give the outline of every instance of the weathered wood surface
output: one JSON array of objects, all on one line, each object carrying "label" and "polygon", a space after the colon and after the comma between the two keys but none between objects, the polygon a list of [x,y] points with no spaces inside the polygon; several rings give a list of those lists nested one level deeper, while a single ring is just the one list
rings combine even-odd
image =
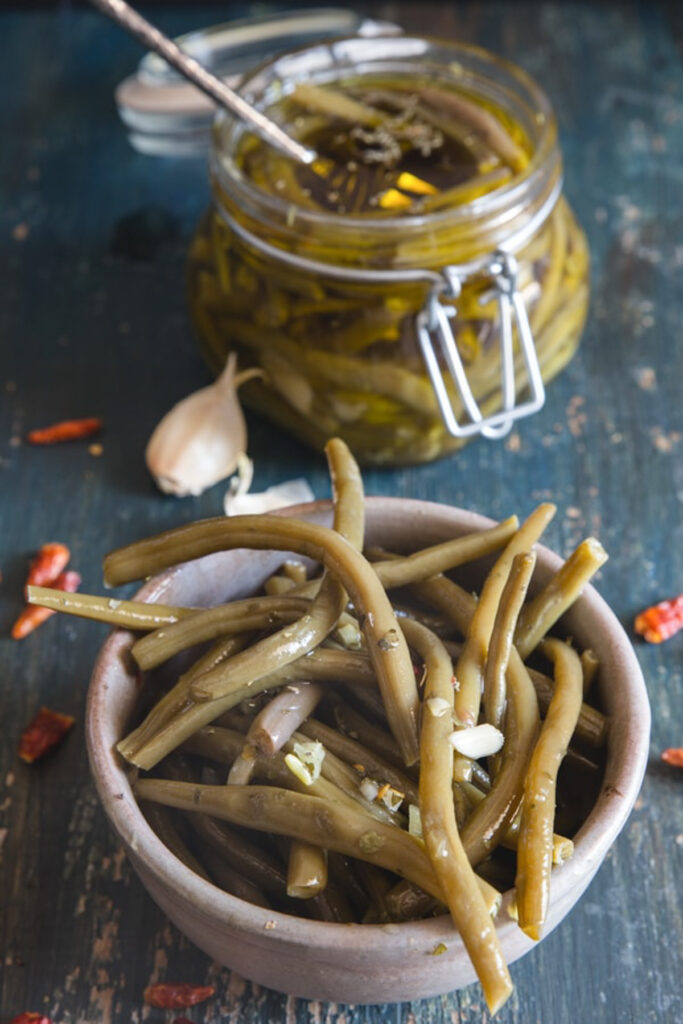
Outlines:
[{"label": "weathered wood surface", "polygon": [[[161,1011],[142,1010],[141,992],[155,978],[216,983],[218,998],[188,1014],[196,1022],[438,1023],[488,1021],[478,987],[429,1002],[364,1008],[311,1004],[258,988],[213,965],[170,926],[143,891],[106,825],[89,778],[83,742],[84,697],[90,667],[105,630],[78,621],[52,621],[22,643],[8,639],[30,553],[49,538],[68,542],[86,590],[99,588],[101,557],[110,547],[182,520],[219,512],[222,487],[182,503],[157,495],[146,475],[141,454],[149,431],[169,404],[208,379],[186,320],[182,267],[188,237],[208,195],[201,164],[147,159],[129,149],[112,105],[112,88],[140,57],[136,45],[95,14],[61,7],[49,13],[0,13],[0,683],[4,724],[0,733],[0,1021],[24,1009],[43,1010],[57,1022],[98,1024],[165,1019]],[[549,391],[547,407],[503,444],[475,443],[457,457],[425,468],[366,474],[368,491],[448,501],[498,516],[551,497],[562,510],[549,532],[550,544],[565,552],[586,532],[596,533],[612,554],[598,585],[627,627],[639,607],[682,590],[683,414],[680,281],[683,264],[683,88],[680,8],[654,4],[412,3],[369,4],[370,13],[399,20],[408,28],[480,42],[518,61],[543,83],[557,107],[566,161],[567,192],[589,236],[594,265],[591,319],[579,355]],[[503,1024],[612,1021],[660,1024],[682,1020],[681,967],[682,776],[658,763],[661,748],[683,743],[682,634],[660,648],[637,646],[654,707],[651,766],[636,810],[592,886],[567,921],[512,971],[517,991],[498,1019]],[[324,497],[329,488],[321,459],[254,419],[250,438],[259,486],[302,473]],[[31,768],[16,760],[18,734],[42,702],[73,713],[79,723],[57,756]],[[102,415],[107,425],[100,458],[81,446],[37,450],[19,443],[27,428],[75,415]],[[226,13],[187,4],[187,9],[157,10],[159,21],[172,31],[203,25]]]}]

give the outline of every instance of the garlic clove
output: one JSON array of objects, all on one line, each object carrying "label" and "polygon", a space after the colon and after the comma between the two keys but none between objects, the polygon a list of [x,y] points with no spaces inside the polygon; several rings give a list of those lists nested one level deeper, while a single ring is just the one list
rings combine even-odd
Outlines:
[{"label": "garlic clove", "polygon": [[479,725],[454,731],[449,738],[452,745],[456,751],[464,756],[474,759],[491,756],[496,753],[502,748],[504,741],[503,733],[488,722]]},{"label": "garlic clove", "polygon": [[291,505],[308,502],[314,500],[314,495],[306,479],[300,478],[281,483],[271,487],[262,492],[252,493],[246,493],[238,487],[231,487],[224,497],[224,510],[226,515],[260,514]]},{"label": "garlic clove", "polygon": [[237,396],[237,388],[246,375],[236,376],[236,358],[233,352],[228,358],[224,370],[214,383],[193,393],[175,405],[162,419],[155,429],[147,445],[145,456],[147,466],[159,488],[166,493],[179,496],[198,495],[235,471],[240,455],[246,451],[247,443],[246,423]]}]

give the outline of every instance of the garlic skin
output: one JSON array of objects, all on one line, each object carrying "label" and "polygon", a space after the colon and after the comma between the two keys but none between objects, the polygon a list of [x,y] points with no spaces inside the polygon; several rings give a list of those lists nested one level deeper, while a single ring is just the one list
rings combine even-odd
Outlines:
[{"label": "garlic skin", "polygon": [[152,434],[145,452],[146,464],[157,485],[163,492],[179,496],[198,495],[235,471],[240,455],[246,452],[247,436],[246,425],[237,395],[237,388],[250,373],[236,375],[236,355],[231,353],[221,374],[214,383],[195,392],[179,402],[163,417]]},{"label": "garlic skin", "polygon": [[239,482],[231,483],[230,489],[224,497],[224,511],[227,516],[238,515],[250,515],[266,513],[287,506],[309,502],[314,500],[314,495],[307,481],[303,477],[274,485],[261,492],[248,492],[249,484],[245,487]]}]

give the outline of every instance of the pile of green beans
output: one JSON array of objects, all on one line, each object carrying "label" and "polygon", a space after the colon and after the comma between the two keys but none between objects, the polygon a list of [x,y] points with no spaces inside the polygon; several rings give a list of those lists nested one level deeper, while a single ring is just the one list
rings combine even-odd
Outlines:
[{"label": "pile of green beans", "polygon": [[[174,856],[211,884],[261,906],[328,921],[388,922],[450,912],[480,978],[489,1008],[495,1013],[513,990],[494,924],[504,890],[515,887],[514,909],[524,933],[538,940],[547,914],[552,866],[572,856],[572,835],[587,813],[573,795],[579,789],[598,796],[607,721],[584,697],[599,667],[592,651],[576,652],[569,641],[549,632],[607,556],[595,538],[584,541],[546,585],[525,601],[535,564],[534,547],[556,508],[541,504],[521,525],[514,516],[489,529],[403,554],[364,547],[364,500],[361,476],[347,446],[336,438],[326,446],[335,499],[332,529],[293,518],[266,515],[207,520],[172,530],[111,553],[105,560],[105,579],[114,585],[145,577],[177,563],[230,548],[273,548],[316,559],[323,573],[308,579],[302,564],[285,561],[265,586],[266,593],[208,610],[119,601],[31,587],[30,602],[138,631],[131,653],[151,680],[142,691],[145,707],[117,748],[134,770],[131,783],[150,825]],[[503,747],[470,757],[453,748],[482,723],[501,731]],[[495,560],[476,597],[456,580],[461,566],[493,554]],[[158,682],[173,675],[172,658],[182,651],[195,653],[191,665],[159,695]]]}]

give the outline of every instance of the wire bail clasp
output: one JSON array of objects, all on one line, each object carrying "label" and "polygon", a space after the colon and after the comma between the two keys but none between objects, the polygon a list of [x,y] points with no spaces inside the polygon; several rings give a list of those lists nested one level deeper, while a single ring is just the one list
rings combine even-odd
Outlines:
[{"label": "wire bail clasp", "polygon": [[[545,391],[534,341],[523,298],[517,287],[518,264],[514,256],[500,250],[491,256],[483,270],[491,277],[498,305],[501,371],[501,411],[484,417],[472,391],[451,324],[457,313],[455,306],[445,307],[440,298],[457,300],[464,280],[469,276],[469,268],[450,266],[444,269],[441,281],[431,289],[425,305],[416,318],[418,341],[447,431],[456,438],[467,438],[479,433],[490,439],[502,438],[509,433],[515,421],[539,410],[545,402]],[[521,404],[516,404],[517,385],[515,377],[514,341],[513,330],[515,325],[525,366],[529,398]],[[435,346],[435,340],[470,422],[460,423],[450,398]],[[480,298],[482,304],[489,301],[490,292]]]}]

